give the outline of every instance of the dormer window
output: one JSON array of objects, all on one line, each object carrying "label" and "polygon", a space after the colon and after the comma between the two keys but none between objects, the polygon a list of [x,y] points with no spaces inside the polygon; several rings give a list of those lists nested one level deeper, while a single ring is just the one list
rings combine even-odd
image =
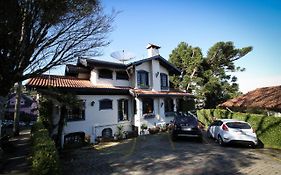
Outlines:
[{"label": "dormer window", "polygon": [[111,70],[107,69],[99,69],[98,74],[99,72],[99,78],[109,79],[113,79],[113,73],[112,75],[113,72]]},{"label": "dormer window", "polygon": [[141,70],[137,72],[137,84],[139,88],[148,88],[149,86],[148,72],[143,70]]},{"label": "dormer window", "polygon": [[126,71],[117,71],[116,74],[116,79],[119,80],[129,80],[129,79],[128,75]]},{"label": "dormer window", "polygon": [[168,75],[164,73],[162,73],[160,74],[161,80],[161,89],[168,89]]}]

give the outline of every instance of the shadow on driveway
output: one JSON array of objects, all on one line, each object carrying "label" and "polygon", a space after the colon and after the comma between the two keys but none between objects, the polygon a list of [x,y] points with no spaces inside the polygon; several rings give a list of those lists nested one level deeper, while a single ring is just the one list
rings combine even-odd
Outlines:
[{"label": "shadow on driveway", "polygon": [[215,174],[245,174],[241,171],[250,167],[261,159],[261,157],[254,153],[252,149],[225,147],[221,147],[214,143],[214,141],[206,140],[201,143],[190,140],[180,140],[173,143],[167,133],[161,133],[161,134],[141,136],[137,138],[122,141],[118,144],[114,143],[102,143],[105,145],[98,145],[94,147],[86,147],[74,150],[69,150],[64,153],[62,158],[64,163],[64,174],[132,174]]}]

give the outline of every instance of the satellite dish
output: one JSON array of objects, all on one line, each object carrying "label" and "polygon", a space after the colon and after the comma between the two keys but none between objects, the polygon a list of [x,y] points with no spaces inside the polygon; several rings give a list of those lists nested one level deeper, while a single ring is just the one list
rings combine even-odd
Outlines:
[{"label": "satellite dish", "polygon": [[124,63],[126,61],[128,61],[136,57],[135,56],[133,53],[123,50],[121,51],[116,51],[112,53],[111,52],[111,57],[112,57]]}]

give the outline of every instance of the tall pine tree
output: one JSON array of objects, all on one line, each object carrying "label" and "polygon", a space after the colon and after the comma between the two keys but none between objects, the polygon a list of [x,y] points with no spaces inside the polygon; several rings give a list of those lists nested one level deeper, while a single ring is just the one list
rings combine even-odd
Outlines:
[{"label": "tall pine tree", "polygon": [[178,87],[183,90],[187,90],[189,92],[193,92],[196,96],[199,102],[203,103],[205,108],[215,108],[219,104],[227,99],[232,98],[240,94],[239,89],[237,82],[237,78],[229,73],[231,72],[242,71],[246,70],[235,66],[234,61],[238,60],[247,54],[252,50],[252,47],[247,47],[239,49],[235,48],[232,42],[219,42],[215,44],[209,50],[206,57],[204,58],[200,48],[191,46],[184,42],[181,42],[172,52],[170,55],[169,61],[175,65],[182,70],[182,74],[180,77],[172,76],[170,79],[176,87]]}]

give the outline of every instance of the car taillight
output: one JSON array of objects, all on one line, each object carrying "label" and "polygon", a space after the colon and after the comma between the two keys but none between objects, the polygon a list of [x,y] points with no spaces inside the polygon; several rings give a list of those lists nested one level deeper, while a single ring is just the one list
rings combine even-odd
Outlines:
[{"label": "car taillight", "polygon": [[224,124],[223,123],[222,128],[224,131],[228,131],[228,127]]}]

